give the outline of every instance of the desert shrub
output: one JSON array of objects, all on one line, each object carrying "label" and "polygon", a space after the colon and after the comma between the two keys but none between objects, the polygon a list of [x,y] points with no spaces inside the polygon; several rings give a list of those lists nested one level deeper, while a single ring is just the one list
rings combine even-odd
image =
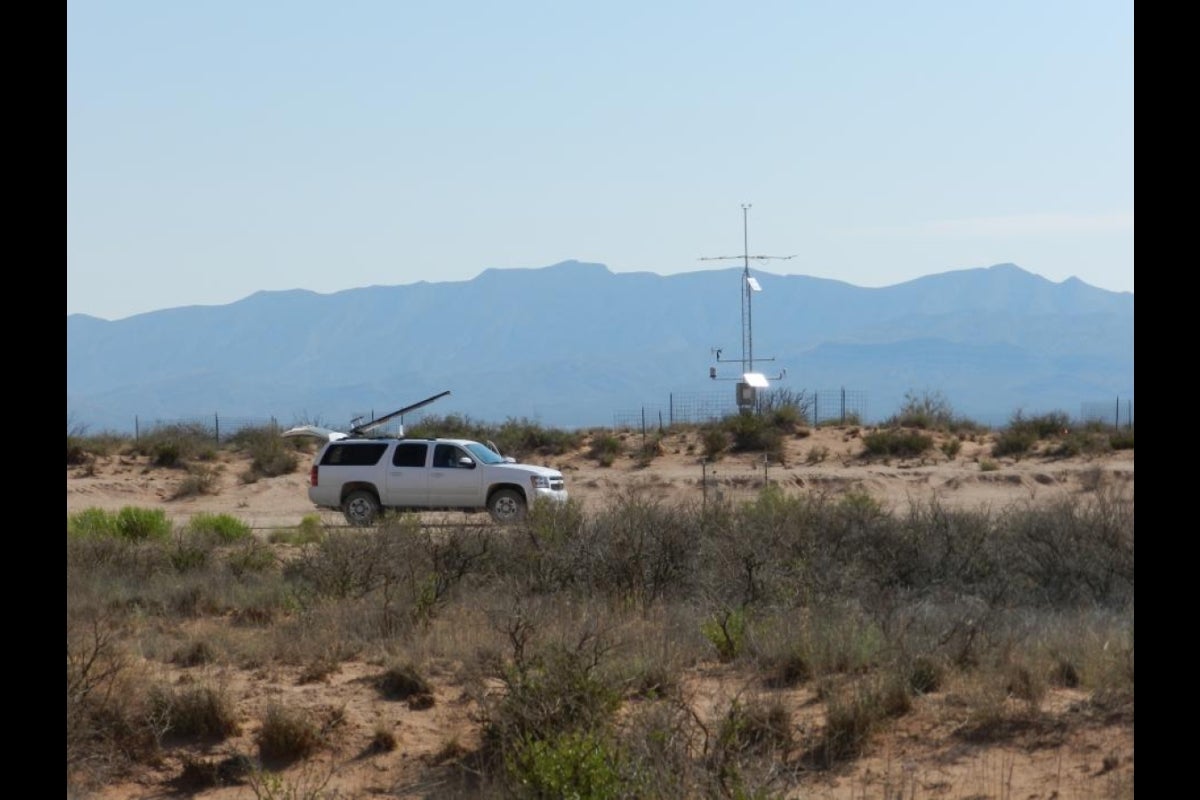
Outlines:
[{"label": "desert shrub", "polygon": [[947,458],[951,460],[957,457],[961,449],[962,444],[959,438],[955,436],[943,442],[940,449]]},{"label": "desert shrub", "polygon": [[1036,435],[1032,430],[1021,428],[1009,428],[998,433],[992,447],[992,455],[996,457],[1015,456],[1019,457],[1028,453],[1032,450],[1037,441]]},{"label": "desert shrub", "polygon": [[948,399],[939,391],[921,391],[909,390],[905,395],[900,410],[884,423],[886,427],[907,427],[931,431],[940,431],[952,433],[970,433],[984,430],[985,426],[955,413]]},{"label": "desert shrub", "polygon": [[717,731],[716,751],[723,755],[785,751],[792,745],[793,735],[791,714],[781,702],[743,701],[735,699],[722,719]]},{"label": "desert shrub", "polygon": [[125,506],[117,512],[115,523],[117,536],[130,541],[164,541],[170,537],[172,526],[164,510]]},{"label": "desert shrub", "polygon": [[829,452],[828,448],[823,446],[814,446],[808,452],[805,461],[806,465],[813,465],[824,462],[828,458]]},{"label": "desert shrub", "polygon": [[209,533],[197,534],[185,530],[176,536],[169,551],[169,557],[171,565],[177,572],[182,573],[199,570],[208,566],[215,543],[214,539]]},{"label": "desert shrub", "polygon": [[169,424],[153,428],[140,436],[134,446],[134,451],[149,456],[154,466],[167,467],[176,467],[203,454],[212,455],[215,436],[204,426],[199,424]]},{"label": "desert shrub", "polygon": [[863,436],[863,442],[867,454],[873,456],[915,457],[921,455],[933,447],[933,440],[931,436],[918,431],[895,428],[887,428],[874,431]]},{"label": "desert shrub", "polygon": [[814,399],[803,390],[797,391],[777,386],[757,394],[755,409],[756,413],[769,419],[773,426],[790,432],[802,425],[808,424],[811,414]]},{"label": "desert shrub", "polygon": [[432,696],[432,688],[428,681],[424,678],[412,663],[391,665],[375,678],[375,686],[382,697],[389,700],[408,700],[416,696]]},{"label": "desert shrub", "polygon": [[1119,450],[1134,449],[1134,428],[1130,428],[1122,430],[1115,431],[1109,436],[1110,445],[1113,450]]},{"label": "desert shrub", "polygon": [[637,460],[638,466],[643,467],[649,466],[655,458],[664,454],[663,440],[661,435],[656,435],[643,442],[637,452]]},{"label": "desert shrub", "polygon": [[907,666],[907,687],[913,693],[919,695],[937,691],[942,685],[945,674],[945,669],[937,660],[928,656],[918,656]]},{"label": "desert shrub", "polygon": [[740,609],[726,609],[713,614],[702,622],[701,631],[704,636],[714,647],[721,662],[728,662],[735,660],[744,650],[746,631],[745,613]]},{"label": "desert shrub", "polygon": [[393,752],[398,746],[398,741],[394,732],[383,723],[378,723],[375,728],[370,742],[367,748],[368,752],[376,753]]},{"label": "desert shrub", "polygon": [[945,430],[949,428],[955,417],[952,407],[948,400],[941,392],[928,390],[919,393],[910,389],[905,395],[900,409],[886,424],[890,427],[907,427],[925,430]]},{"label": "desert shrub", "polygon": [[828,768],[839,762],[854,759],[863,753],[871,737],[878,729],[886,714],[879,692],[865,681],[858,681],[851,687],[826,691],[827,704],[826,724],[806,756],[820,767]]},{"label": "desert shrub", "polygon": [[115,537],[118,531],[116,514],[103,509],[92,507],[70,514],[67,519],[67,535],[74,537]]},{"label": "desert shrub", "polygon": [[978,462],[980,471],[987,472],[999,470],[999,464],[991,459],[984,458]]},{"label": "desert shrub", "polygon": [[151,713],[166,721],[166,734],[180,737],[221,740],[240,733],[235,704],[225,691],[212,686],[190,686],[178,689],[169,687],[154,687],[150,693]]},{"label": "desert shrub", "polygon": [[231,515],[223,513],[216,514],[205,512],[200,512],[193,516],[189,521],[186,527],[186,531],[200,535],[210,535],[216,540],[223,544],[228,544],[244,540],[251,536],[251,530],[248,524]]},{"label": "desert shrub", "polygon": [[628,795],[619,766],[621,760],[615,738],[600,731],[570,730],[541,738],[530,737],[520,742],[506,755],[505,768],[508,785],[516,789],[517,796],[532,798],[573,798],[579,800],[602,800]]},{"label": "desert shrub", "polygon": [[227,554],[226,563],[233,575],[240,578],[247,575],[264,573],[275,568],[278,564],[278,559],[274,551],[268,546],[251,537],[242,541],[239,547],[234,549]]},{"label": "desert shrub", "polygon": [[303,709],[291,708],[278,701],[271,701],[267,706],[257,737],[257,743],[260,755],[264,760],[287,763],[304,758],[314,753],[322,743],[322,727]]},{"label": "desert shrub", "polygon": [[238,431],[233,441],[251,456],[251,463],[246,475],[242,475],[243,482],[251,483],[262,477],[272,477],[289,474],[295,471],[299,462],[297,451],[301,439],[283,439],[278,425],[273,423],[264,427],[246,428]]},{"label": "desert shrub", "polygon": [[210,466],[203,464],[192,464],[187,466],[187,473],[172,492],[171,499],[178,499],[202,495],[215,494],[218,486],[218,473]]},{"label": "desert shrub", "polygon": [[1072,457],[1082,455],[1098,455],[1108,452],[1112,449],[1111,438],[1107,434],[1085,431],[1072,431],[1067,434],[1049,451],[1050,455],[1060,457]]},{"label": "desert shrub", "polygon": [[586,519],[573,535],[573,541],[585,541],[588,547],[577,555],[566,548],[560,555],[568,561],[560,568],[573,570],[577,581],[608,597],[638,604],[645,610],[662,597],[685,595],[694,574],[696,561],[695,534],[691,520],[685,511],[636,493],[617,497],[613,506]]},{"label": "desert shrub", "polygon": [[1010,456],[1019,457],[1031,451],[1040,439],[1058,438],[1066,434],[1069,428],[1069,417],[1063,412],[1053,412],[1029,417],[1019,410],[1012,417],[1007,425],[997,436],[992,449],[992,454],[997,457]]},{"label": "desert shrub", "polygon": [[1059,410],[1026,417],[1018,414],[1010,425],[1014,424],[1032,431],[1038,439],[1047,439],[1059,437],[1068,432],[1070,427],[1070,416],[1066,413]]},{"label": "desert shrub", "polygon": [[603,466],[611,466],[624,449],[624,445],[619,437],[611,433],[597,433],[593,437],[588,450],[588,457],[594,459]]},{"label": "desert shrub", "polygon": [[742,413],[729,416],[724,420],[724,426],[732,438],[732,449],[736,452],[763,452],[777,457],[783,452],[783,433],[771,424],[770,420],[759,415]]},{"label": "desert shrub", "polygon": [[311,513],[303,516],[294,530],[280,529],[273,530],[268,536],[268,541],[272,543],[309,544],[320,542],[324,537],[325,533],[323,524],[320,515],[315,513]]},{"label": "desert shrub", "polygon": [[545,455],[559,455],[570,452],[578,447],[583,437],[580,432],[544,427],[537,423],[526,419],[517,419],[509,418],[490,436],[502,453],[513,456],[519,460],[523,457],[534,453]]},{"label": "desert shrub", "polygon": [[701,431],[701,437],[705,456],[712,460],[718,459],[729,447],[729,438],[724,428],[719,425],[710,424],[703,427]]},{"label": "desert shrub", "polygon": [[[516,764],[518,773],[508,773],[519,780],[535,742],[545,742],[544,752],[554,761],[553,753],[560,748],[560,737],[572,734],[582,736],[585,744],[590,737],[607,731],[620,704],[620,694],[599,668],[609,645],[601,637],[585,632],[573,645],[553,644],[534,652],[525,646],[515,649],[512,663],[497,666],[496,674],[507,691],[485,703],[482,756],[486,762],[509,770]],[[575,748],[575,756],[586,755],[586,751]],[[570,760],[565,753],[558,757]]]}]

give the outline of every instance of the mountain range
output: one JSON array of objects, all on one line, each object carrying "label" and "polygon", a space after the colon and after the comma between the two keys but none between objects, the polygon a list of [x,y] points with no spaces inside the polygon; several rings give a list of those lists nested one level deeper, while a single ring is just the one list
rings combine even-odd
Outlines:
[{"label": "mountain range", "polygon": [[1010,264],[940,273],[882,288],[865,288],[834,280],[749,270],[763,291],[750,294],[750,317],[744,321],[743,267],[662,276],[650,272],[614,273],[602,264],[568,261],[537,269],[487,269],[472,280],[363,287],[323,295],[305,290],[263,291],[226,305],[170,308],[111,321],[81,314],[67,315],[67,425],[124,432],[139,424],[200,417],[346,425],[352,417],[382,415],[448,389],[452,394],[425,410],[436,415],[459,414],[484,422],[525,419],[563,428],[607,426],[628,409],[665,408],[681,397],[726,397],[732,411],[745,334],[749,332],[755,371],[785,377],[771,384],[799,394],[845,390],[861,400],[863,422],[879,421],[898,411],[907,393],[938,393],[960,414],[990,425],[1001,424],[1016,412],[1064,411],[1076,418],[1088,404],[1133,400],[1134,294],[1102,290],[1074,278],[1055,283]]}]

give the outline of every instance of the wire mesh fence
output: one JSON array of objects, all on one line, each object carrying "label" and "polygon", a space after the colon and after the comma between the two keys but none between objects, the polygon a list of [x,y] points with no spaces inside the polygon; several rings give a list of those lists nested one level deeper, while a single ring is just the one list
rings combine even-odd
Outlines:
[{"label": "wire mesh fence", "polygon": [[[616,429],[638,429],[663,428],[678,424],[701,424],[719,420],[739,412],[733,392],[689,393],[670,393],[666,404],[646,404],[637,409],[625,409],[614,412],[612,426]],[[811,425],[835,421],[843,423],[865,422],[867,414],[867,391],[841,389],[810,392],[762,393],[759,397],[762,408],[769,411],[773,403],[796,404]]]},{"label": "wire mesh fence", "polygon": [[1133,398],[1127,398],[1123,400],[1119,397],[1110,402],[1085,402],[1081,404],[1080,419],[1084,422],[1094,422],[1110,424],[1115,428],[1132,428],[1134,423],[1133,408]]},{"label": "wire mesh fence", "polygon": [[143,435],[168,429],[183,429],[212,438],[215,444],[227,442],[241,431],[251,428],[280,427],[276,417],[223,416],[218,413],[209,416],[183,417],[166,419],[158,418],[149,420],[134,416],[134,437],[136,442]]}]

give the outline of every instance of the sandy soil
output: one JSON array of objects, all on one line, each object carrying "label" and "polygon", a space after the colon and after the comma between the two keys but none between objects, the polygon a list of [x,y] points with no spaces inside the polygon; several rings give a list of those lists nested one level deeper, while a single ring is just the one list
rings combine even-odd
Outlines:
[{"label": "sandy soil", "polygon": [[[822,428],[788,442],[784,463],[762,463],[761,458],[731,455],[713,464],[701,464],[699,444],[681,435],[666,438],[663,453],[644,467],[628,454],[606,468],[581,453],[535,460],[564,470],[570,494],[586,508],[599,508],[625,491],[648,491],[671,501],[702,503],[719,495],[752,497],[765,477],[788,492],[865,491],[893,510],[932,500],[958,508],[999,508],[1109,490],[1133,496],[1133,451],[1058,460],[1034,454],[1018,460],[990,458],[990,440],[965,441],[953,460],[937,451],[921,460],[864,460],[859,428]],[[966,687],[948,689],[923,697],[856,761],[807,778],[794,796],[813,798],[1000,798],[1045,799],[1133,797],[1133,712],[1107,716],[1090,713],[1085,693],[1057,688],[1045,696],[1037,722],[998,743],[975,744],[955,734],[967,721]],[[191,757],[218,761],[224,754],[254,752],[254,724],[269,698],[283,696],[341,720],[322,756],[284,773],[296,797],[422,797],[440,796],[433,764],[451,741],[469,748],[478,738],[471,699],[453,664],[428,665],[435,703],[426,709],[380,699],[368,681],[380,666],[346,661],[318,680],[301,681],[301,669],[271,665],[252,670],[220,667],[205,677],[222,682],[239,698],[244,731],[212,750],[197,750]],[[67,470],[67,514],[91,507],[115,510],[127,505],[163,508],[179,525],[198,512],[229,513],[249,523],[259,535],[294,524],[315,511],[306,497],[308,458],[290,475],[242,483],[245,461],[224,451],[212,465],[219,477],[213,494],[171,500],[185,472],[148,466],[143,459],[117,455]],[[714,663],[691,670],[686,681],[698,709],[717,713],[738,692],[772,693],[787,703],[800,730],[822,724],[814,687],[768,691],[730,666]],[[124,782],[97,790],[97,800],[191,796],[223,800],[257,796],[246,785],[190,792],[180,784],[180,753]],[[172,683],[196,679],[195,669],[156,662],[146,667]],[[394,732],[399,747],[389,752],[371,752],[371,736],[381,725]],[[344,524],[339,513],[320,512],[328,525]],[[640,434],[625,435],[629,452],[641,445]],[[482,513],[469,519],[488,522]]]}]

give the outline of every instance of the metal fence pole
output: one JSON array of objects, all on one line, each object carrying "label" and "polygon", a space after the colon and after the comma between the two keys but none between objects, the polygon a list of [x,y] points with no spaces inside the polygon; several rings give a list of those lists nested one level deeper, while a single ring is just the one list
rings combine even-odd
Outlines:
[{"label": "metal fence pole", "polygon": [[841,387],[840,397],[841,405],[841,413],[840,418],[842,426],[846,424],[845,388]]},{"label": "metal fence pole", "polygon": [[139,444],[140,436],[139,420],[137,415],[135,415],[135,445]]},{"label": "metal fence pole", "polygon": [[220,437],[219,418],[218,414],[214,411],[214,419],[215,441],[216,445],[220,446]]}]

